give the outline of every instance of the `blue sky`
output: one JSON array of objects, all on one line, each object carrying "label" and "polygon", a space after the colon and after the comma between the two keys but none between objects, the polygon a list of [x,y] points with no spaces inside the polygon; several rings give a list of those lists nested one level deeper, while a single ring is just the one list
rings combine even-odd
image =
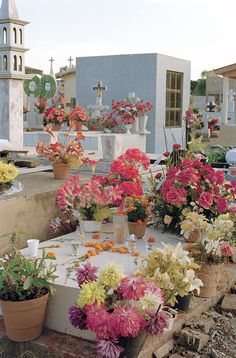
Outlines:
[{"label": "blue sky", "polygon": [[113,54],[158,52],[164,54],[189,60],[192,64],[192,79],[198,78],[202,70],[215,68],[236,62],[235,49],[235,28],[236,0],[96,0],[16,0],[18,11],[21,19],[30,21],[30,25],[26,26],[26,47],[31,48],[26,57],[26,64],[30,66],[40,68],[49,73],[49,59],[52,55],[55,59],[54,68],[56,72],[59,67],[68,64],[67,58],[71,57]]}]

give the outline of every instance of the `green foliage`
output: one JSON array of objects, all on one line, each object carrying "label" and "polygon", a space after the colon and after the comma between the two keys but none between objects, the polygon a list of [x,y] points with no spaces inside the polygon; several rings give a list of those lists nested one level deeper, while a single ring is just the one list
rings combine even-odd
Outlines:
[{"label": "green foliage", "polygon": [[80,210],[81,218],[82,220],[95,221],[101,222],[105,219],[110,216],[111,213],[109,208],[107,207],[105,207],[101,208],[94,204],[95,205],[91,205],[85,208],[81,208]]},{"label": "green foliage", "polygon": [[56,270],[56,266],[51,263],[47,265],[45,253],[43,250],[42,258],[32,259],[27,258],[17,251],[14,251],[0,260],[0,299],[6,301],[23,301],[33,299],[43,295],[49,291],[52,293],[54,292],[52,285],[56,277],[54,274]]},{"label": "green foliage", "polygon": [[193,86],[192,93],[192,95],[199,96],[205,96],[206,94],[206,79],[198,79],[196,82],[195,86]]},{"label": "green foliage", "polygon": [[226,147],[219,147],[215,148],[212,148],[207,154],[208,160],[208,164],[212,165],[213,163],[220,162],[224,163],[226,162],[225,159],[226,154],[229,149]]}]

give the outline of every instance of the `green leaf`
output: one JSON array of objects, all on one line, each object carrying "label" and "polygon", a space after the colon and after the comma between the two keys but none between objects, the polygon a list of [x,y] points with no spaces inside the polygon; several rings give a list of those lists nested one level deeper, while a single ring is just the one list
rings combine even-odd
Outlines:
[{"label": "green leaf", "polygon": [[32,279],[29,275],[25,281],[23,286],[24,290],[28,290],[32,284]]},{"label": "green leaf", "polygon": [[47,281],[44,279],[40,278],[36,278],[32,280],[32,284],[37,287],[45,287],[47,285]]}]

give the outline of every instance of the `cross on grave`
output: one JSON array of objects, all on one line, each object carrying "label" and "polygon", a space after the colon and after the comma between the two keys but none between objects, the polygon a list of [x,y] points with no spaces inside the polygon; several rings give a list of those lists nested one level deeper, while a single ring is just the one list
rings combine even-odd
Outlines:
[{"label": "cross on grave", "polygon": [[74,60],[70,55],[70,58],[68,60],[69,64],[69,68],[73,67],[72,66],[72,63]]},{"label": "cross on grave", "polygon": [[96,104],[98,106],[102,106],[102,92],[107,90],[107,86],[103,86],[102,83],[102,81],[99,81],[97,86],[95,86],[94,85],[93,90],[96,90],[97,91]]},{"label": "cross on grave", "polygon": [[51,63],[50,74],[52,76],[54,76],[53,67],[53,62],[55,61],[52,56],[49,61]]}]

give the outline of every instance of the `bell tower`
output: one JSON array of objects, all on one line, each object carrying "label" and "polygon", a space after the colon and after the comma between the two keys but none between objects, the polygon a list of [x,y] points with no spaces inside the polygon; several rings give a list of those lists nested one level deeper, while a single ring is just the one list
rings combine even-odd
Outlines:
[{"label": "bell tower", "polygon": [[23,81],[25,78],[25,53],[27,50],[24,46],[24,27],[29,23],[19,19],[18,12],[16,6],[15,0],[2,0],[0,11],[0,138],[9,140],[15,147],[23,147]]}]

